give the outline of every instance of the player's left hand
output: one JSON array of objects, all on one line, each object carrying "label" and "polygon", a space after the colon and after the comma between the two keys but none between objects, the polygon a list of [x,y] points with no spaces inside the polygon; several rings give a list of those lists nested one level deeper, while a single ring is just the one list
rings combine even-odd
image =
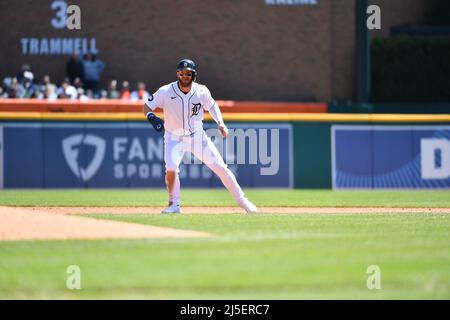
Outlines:
[{"label": "player's left hand", "polygon": [[164,130],[164,121],[158,117],[153,113],[152,112],[148,112],[147,115],[147,119],[152,125],[157,132],[165,131]]},{"label": "player's left hand", "polygon": [[226,138],[227,137],[229,133],[228,129],[224,124],[219,122],[218,124],[218,128],[222,136],[222,137]]}]

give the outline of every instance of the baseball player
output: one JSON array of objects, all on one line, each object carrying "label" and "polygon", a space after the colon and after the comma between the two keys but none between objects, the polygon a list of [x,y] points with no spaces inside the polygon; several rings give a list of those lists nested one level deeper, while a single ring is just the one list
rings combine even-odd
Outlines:
[{"label": "baseball player", "polygon": [[[217,124],[221,134],[225,139],[228,134],[228,130],[224,123],[219,106],[212,97],[210,92],[206,86],[196,83],[197,69],[195,63],[187,58],[178,62],[177,71],[177,81],[164,85],[148,98],[143,109],[147,119],[157,131],[164,131],[164,157],[166,172],[165,180],[169,196],[169,205],[161,213],[180,213],[180,191],[179,166],[185,152],[190,152],[205,164],[219,177],[224,185],[229,191],[239,206],[249,213],[257,212],[257,208],[245,196],[234,175],[227,166],[213,143],[203,129],[203,121],[204,111],[208,111],[213,119]],[[164,121],[156,116],[153,112],[157,107],[162,108],[164,113]]]}]

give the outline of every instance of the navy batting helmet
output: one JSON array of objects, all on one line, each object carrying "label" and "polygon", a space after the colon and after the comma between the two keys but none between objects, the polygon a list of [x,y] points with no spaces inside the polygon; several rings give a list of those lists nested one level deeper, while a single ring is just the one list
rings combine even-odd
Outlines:
[{"label": "navy batting helmet", "polygon": [[177,71],[184,70],[192,71],[193,75],[193,80],[195,80],[197,73],[196,65],[193,60],[187,59],[183,59],[179,61],[177,67]]}]

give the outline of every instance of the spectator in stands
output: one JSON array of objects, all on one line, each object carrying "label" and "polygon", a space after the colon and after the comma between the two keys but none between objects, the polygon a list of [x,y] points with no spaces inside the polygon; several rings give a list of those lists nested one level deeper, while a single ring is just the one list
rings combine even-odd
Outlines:
[{"label": "spectator in stands", "polygon": [[83,88],[83,83],[80,77],[76,77],[72,82],[72,84],[76,89]]},{"label": "spectator in stands", "polygon": [[81,61],[79,53],[74,53],[70,59],[66,64],[66,77],[69,78],[69,82],[73,82],[77,77],[80,78],[82,82],[84,78],[84,69],[82,61]]},{"label": "spectator in stands", "polygon": [[23,81],[23,90],[20,96],[20,98],[30,99],[32,98],[36,98],[39,90],[38,91],[38,86],[37,86],[33,83],[32,79],[25,77]]},{"label": "spectator in stands", "polygon": [[131,100],[135,101],[138,100],[143,100],[147,101],[149,94],[147,90],[146,92],[146,86],[144,82],[138,82],[137,86],[137,90],[133,91],[131,94]]},{"label": "spectator in stands", "polygon": [[55,86],[48,86],[45,88],[45,92],[44,97],[49,100],[52,101],[57,99],[58,98],[57,93],[57,87]]},{"label": "spectator in stands", "polygon": [[94,99],[94,94],[92,90],[89,89],[85,91],[85,93],[89,100],[90,99]]},{"label": "spectator in stands", "polygon": [[2,96],[3,98],[7,98],[9,97],[8,92],[11,84],[12,78],[10,77],[5,77],[2,82],[2,89],[3,91]]},{"label": "spectator in stands", "polygon": [[29,64],[23,64],[21,67],[21,71],[19,71],[16,77],[18,82],[23,85],[26,83],[24,82],[29,82],[33,83],[34,81],[34,75]]},{"label": "spectator in stands", "polygon": [[57,86],[53,83],[51,81],[50,76],[47,74],[43,76],[43,77],[39,92],[37,96],[37,98],[44,99],[53,100],[57,99],[57,93],[56,95]]},{"label": "spectator in stands", "polygon": [[45,86],[52,86],[56,87],[56,85],[52,83],[51,82],[50,76],[47,74],[43,76],[42,80],[42,84]]},{"label": "spectator in stands", "polygon": [[10,81],[7,82],[8,87],[7,88],[6,93],[8,98],[21,98],[23,95],[24,89],[22,85],[21,85],[16,77],[10,78]]},{"label": "spectator in stands", "polygon": [[[34,75],[29,64],[23,64],[20,71],[17,74],[16,78],[13,78],[14,82],[12,84],[14,87],[11,91],[15,98],[31,98],[36,97],[38,89],[35,85],[34,80]],[[17,80],[17,85],[16,83]]]},{"label": "spectator in stands", "polygon": [[40,91],[37,97],[43,99],[55,100],[57,97],[56,93],[57,87],[55,84],[51,82],[50,76],[47,74],[43,76],[42,83],[40,89]]},{"label": "spectator in stands", "polygon": [[108,96],[107,94],[108,99],[119,99],[120,97],[120,93],[117,88],[117,80],[112,80],[109,85],[108,92]]},{"label": "spectator in stands", "polygon": [[108,91],[103,89],[104,90],[100,90],[100,95],[99,99],[104,100],[108,99]]},{"label": "spectator in stands", "polygon": [[83,88],[77,88],[77,96],[78,100],[85,102],[85,101],[89,101],[89,98],[85,93]]},{"label": "spectator in stands", "polygon": [[76,77],[71,84],[70,78],[65,78],[60,87],[51,82],[50,75],[44,75],[41,82],[37,84],[33,83],[34,76],[29,65],[23,65],[19,74],[21,81],[16,77],[5,77],[0,85],[0,98],[32,98],[53,100],[58,99],[69,99],[74,100],[78,99],[84,101],[95,99],[114,99],[131,100],[135,101],[148,99],[149,95],[144,82],[138,82],[135,90],[131,92],[128,81],[122,81],[120,91],[117,80],[113,80],[109,83],[108,90],[103,90],[97,87],[97,94],[90,88],[86,89],[82,88],[82,82],[80,77]]},{"label": "spectator in stands", "polygon": [[75,100],[78,98],[78,94],[76,88],[71,85],[70,86],[70,81],[67,79],[65,79],[62,83],[60,88],[59,88],[57,93],[59,99],[66,99]]},{"label": "spectator in stands", "polygon": [[123,81],[122,84],[121,92],[120,97],[123,100],[129,100],[130,98],[130,93],[129,82],[127,81]]},{"label": "spectator in stands", "polygon": [[104,63],[100,60],[95,57],[97,56],[90,54],[87,54],[85,59],[82,60],[84,69],[84,79],[85,89],[87,90],[89,89],[93,91],[95,97],[99,97],[100,93],[98,85],[100,81],[101,75],[104,69]]}]

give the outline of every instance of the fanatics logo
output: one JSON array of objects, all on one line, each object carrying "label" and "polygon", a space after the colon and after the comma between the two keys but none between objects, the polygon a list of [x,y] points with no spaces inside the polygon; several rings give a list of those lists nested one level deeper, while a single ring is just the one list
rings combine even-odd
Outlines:
[{"label": "fanatics logo", "polygon": [[[88,134],[76,134],[65,138],[62,142],[63,153],[69,167],[76,177],[80,179],[84,182],[86,182],[92,178],[98,171],[104,159],[106,147],[106,142],[104,139],[94,135]],[[95,148],[94,156],[90,164],[88,164],[86,168],[83,168],[81,163],[82,161],[81,157],[79,157],[80,149],[84,145],[89,145]]]}]

